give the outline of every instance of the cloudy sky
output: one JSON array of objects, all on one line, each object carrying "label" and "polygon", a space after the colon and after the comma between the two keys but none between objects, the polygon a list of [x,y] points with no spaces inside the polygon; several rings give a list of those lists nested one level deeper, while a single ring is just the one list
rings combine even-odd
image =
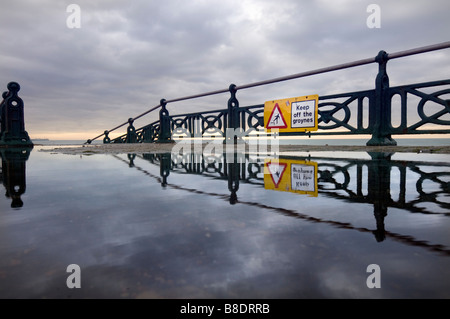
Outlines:
[{"label": "cloudy sky", "polygon": [[[69,139],[86,139],[94,137],[159,104],[161,98],[168,100],[200,93],[225,89],[232,83],[241,85],[366,58],[375,57],[380,49],[391,53],[448,41],[450,2],[446,0],[397,0],[313,0],[309,1],[287,0],[183,0],[145,1],[102,0],[94,1],[7,0],[2,2],[0,14],[0,85],[5,92],[8,81],[17,81],[21,86],[20,94],[25,104],[26,129],[32,138]],[[241,106],[263,103],[267,100],[312,94],[326,94],[373,88],[377,67],[373,65],[239,91],[238,96]],[[389,61],[388,69],[392,86],[396,85],[449,78],[450,48],[413,57]],[[169,104],[170,114],[225,108],[228,95],[224,94],[213,97]],[[367,21],[372,12],[367,11],[369,4],[377,4],[380,9],[380,28],[369,28]],[[72,2],[80,8],[80,27],[70,28],[74,11],[66,11]],[[158,116],[155,112],[136,121],[135,126],[139,127],[155,120]]]}]

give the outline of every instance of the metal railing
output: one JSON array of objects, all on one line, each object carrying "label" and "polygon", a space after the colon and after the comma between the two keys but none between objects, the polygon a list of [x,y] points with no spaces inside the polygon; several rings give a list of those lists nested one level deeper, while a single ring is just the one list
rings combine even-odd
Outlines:
[{"label": "metal railing", "polygon": [[[241,129],[245,132],[264,129],[263,104],[241,107],[236,96],[236,91],[300,78],[374,63],[378,63],[378,73],[375,80],[375,88],[370,90],[330,95],[319,97],[318,114],[318,132],[300,132],[280,133],[280,135],[326,135],[369,134],[371,138],[366,145],[397,145],[391,134],[450,134],[450,129],[441,127],[450,125],[450,120],[444,118],[450,114],[450,99],[440,98],[450,92],[450,88],[445,88],[429,93],[425,89],[441,86],[450,85],[450,79],[431,82],[390,87],[386,66],[389,60],[443,49],[450,48],[450,41],[442,43],[388,54],[381,50],[376,57],[369,58],[295,74],[237,86],[232,83],[228,88],[169,100],[161,99],[160,104],[137,116],[87,141],[88,144],[104,135],[103,143],[133,143],[172,142],[172,133],[176,130],[182,130],[192,137],[210,133],[218,133],[225,137],[226,128]],[[168,114],[167,104],[225,93],[230,92],[227,108],[212,111],[173,115]],[[137,129],[133,125],[134,121],[160,108],[159,120]],[[407,113],[409,96],[419,98],[415,123],[408,124],[409,119]],[[396,126],[392,125],[392,101],[396,96],[400,96],[400,106],[395,106],[400,114],[400,124]],[[128,123],[127,133],[110,140],[109,134]],[[425,110],[427,102],[433,102],[433,113],[428,115]],[[426,128],[431,125],[440,127],[431,129]]]}]

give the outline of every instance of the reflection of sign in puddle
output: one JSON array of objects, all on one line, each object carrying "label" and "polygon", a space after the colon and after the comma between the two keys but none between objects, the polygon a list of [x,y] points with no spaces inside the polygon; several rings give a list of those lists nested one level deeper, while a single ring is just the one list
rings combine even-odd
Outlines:
[{"label": "reflection of sign in puddle", "polygon": [[316,197],[318,196],[317,177],[317,163],[310,161],[279,159],[271,159],[267,158],[264,163],[264,183],[265,189],[305,194]]}]

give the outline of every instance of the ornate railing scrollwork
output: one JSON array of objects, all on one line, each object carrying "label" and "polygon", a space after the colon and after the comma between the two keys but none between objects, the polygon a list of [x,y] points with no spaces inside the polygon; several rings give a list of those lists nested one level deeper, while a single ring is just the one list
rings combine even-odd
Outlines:
[{"label": "ornate railing scrollwork", "polygon": [[[440,99],[439,96],[447,94],[450,94],[450,89],[446,89],[436,92],[432,93],[422,98],[417,107],[418,113],[423,122],[425,122],[442,125],[450,125],[450,120],[439,119],[443,116],[450,114],[450,99]],[[444,107],[435,113],[431,115],[426,116],[424,111],[425,105],[428,101],[432,101]]]}]

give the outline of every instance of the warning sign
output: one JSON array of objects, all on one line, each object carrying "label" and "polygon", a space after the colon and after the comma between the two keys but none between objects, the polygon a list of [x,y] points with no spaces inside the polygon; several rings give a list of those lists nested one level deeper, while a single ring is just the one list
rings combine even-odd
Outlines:
[{"label": "warning sign", "polygon": [[272,179],[275,188],[278,188],[280,182],[286,169],[287,165],[286,163],[272,162],[268,162],[267,165],[268,170]]},{"label": "warning sign", "polygon": [[297,193],[302,194],[306,194],[310,196],[317,197],[318,195],[317,178],[317,163],[312,161],[293,160],[283,159],[274,160],[272,159],[266,159],[264,166],[264,183],[265,189]]},{"label": "warning sign", "polygon": [[267,128],[287,128],[287,125],[279,106],[277,102],[275,105],[269,118],[269,120],[267,124]]},{"label": "warning sign", "polygon": [[295,132],[314,131],[318,129],[318,95],[310,95],[299,97],[279,100],[269,101],[265,101],[264,112],[264,128],[269,132],[273,129],[278,129],[279,132]]}]

